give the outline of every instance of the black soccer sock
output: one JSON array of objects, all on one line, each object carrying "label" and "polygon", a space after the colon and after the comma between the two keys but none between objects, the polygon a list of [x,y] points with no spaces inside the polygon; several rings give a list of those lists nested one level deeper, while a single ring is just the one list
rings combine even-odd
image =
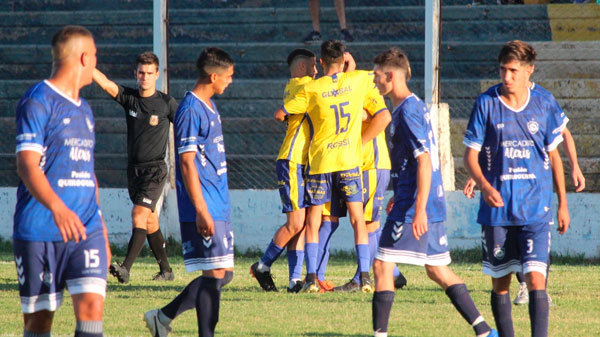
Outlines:
[{"label": "black soccer sock", "polygon": [[512,319],[512,312],[511,301],[509,292],[503,295],[499,295],[492,291],[491,294],[491,305],[496,324],[500,337],[514,337],[514,331]]},{"label": "black soccer sock", "polygon": [[202,281],[202,277],[198,277],[193,280],[185,287],[183,291],[176,296],[172,301],[162,308],[160,309],[164,315],[171,319],[175,319],[177,316],[186,311],[192,309],[196,307],[196,299],[200,285]]},{"label": "black soccer sock", "polygon": [[517,272],[516,275],[516,277],[519,283],[523,283],[526,282],[524,275],[522,272]]},{"label": "black soccer sock", "polygon": [[389,318],[394,299],[394,291],[382,291],[380,292],[375,292],[373,296],[372,303],[372,310],[373,332],[387,332]]},{"label": "black soccer sock", "polygon": [[74,336],[77,337],[103,337],[103,326],[102,321],[80,321],[78,320],[76,324],[76,328]]},{"label": "black soccer sock", "polygon": [[201,282],[196,300],[196,312],[198,324],[198,332],[200,337],[213,337],[216,325],[217,325],[219,315],[220,297],[221,292],[220,285],[220,280],[215,278],[202,276],[201,278]]},{"label": "black soccer sock", "polygon": [[135,260],[140,253],[146,239],[147,233],[146,229],[134,228],[128,245],[127,254],[125,259],[121,265],[129,271]]},{"label": "black soccer sock", "polygon": [[220,279],[220,286],[222,287],[228,284],[232,281],[234,276],[234,272],[232,271],[226,271],[225,274],[224,278]]},{"label": "black soccer sock", "polygon": [[548,296],[546,290],[535,290],[529,292],[529,312],[531,323],[531,337],[548,337],[548,325],[549,309]]},{"label": "black soccer sock", "polygon": [[457,310],[462,316],[473,328],[477,336],[492,330],[483,318],[475,305],[469,293],[465,284],[456,284],[446,288],[446,293]]},{"label": "black soccer sock", "polygon": [[163,272],[171,271],[171,270],[166,254],[165,246],[165,242],[164,238],[160,229],[155,232],[147,235],[147,240],[151,250],[153,253],[160,268],[160,271]]}]

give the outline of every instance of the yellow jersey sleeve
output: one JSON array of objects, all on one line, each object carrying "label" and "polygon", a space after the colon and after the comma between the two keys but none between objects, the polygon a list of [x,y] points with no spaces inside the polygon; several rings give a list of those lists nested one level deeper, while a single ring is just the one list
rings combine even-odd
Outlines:
[{"label": "yellow jersey sleeve", "polygon": [[369,77],[371,80],[371,84],[367,91],[366,98],[364,102],[363,109],[372,116],[374,116],[385,109],[387,109],[384,99],[380,94],[374,83],[372,81],[372,77],[370,74]]},{"label": "yellow jersey sleeve", "polygon": [[284,95],[284,101],[283,110],[287,115],[302,114],[306,113],[309,106],[309,98],[304,86],[311,82],[307,82],[300,85],[295,91],[294,95],[287,91],[287,85]]},{"label": "yellow jersey sleeve", "polygon": [[[287,130],[278,155],[277,160],[288,160],[295,163],[305,165],[308,160],[308,149],[310,142],[310,129],[308,123],[308,118],[306,114],[293,114],[287,116]],[[284,105],[293,99],[304,85],[313,80],[312,77],[307,76],[300,78],[293,78],[289,80],[285,88],[283,101]]]},{"label": "yellow jersey sleeve", "polygon": [[[384,130],[382,132],[369,142],[363,146],[363,158],[362,169],[363,171],[371,169],[391,169],[391,163]],[[383,98],[374,84],[369,87],[363,108],[369,115],[374,116],[387,109],[387,107]],[[369,126],[369,122],[365,122],[362,126],[363,130]],[[370,74],[369,77],[372,82],[372,77]]]}]

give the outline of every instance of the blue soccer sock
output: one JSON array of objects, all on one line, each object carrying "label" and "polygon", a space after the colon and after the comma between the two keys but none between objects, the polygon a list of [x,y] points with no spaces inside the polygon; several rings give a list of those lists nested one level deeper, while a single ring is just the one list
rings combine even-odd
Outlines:
[{"label": "blue soccer sock", "polygon": [[394,291],[382,291],[380,292],[375,292],[373,296],[372,303],[372,311],[373,331],[376,332],[383,333],[387,332],[389,318],[394,299]]},{"label": "blue soccer sock", "polygon": [[548,296],[546,290],[535,290],[529,292],[529,312],[531,323],[531,337],[548,337],[548,325],[549,309]]},{"label": "blue soccer sock", "polygon": [[476,334],[477,335],[481,335],[491,330],[490,326],[486,323],[474,303],[465,285],[466,284],[456,284],[446,288],[446,293],[457,310],[462,316],[473,328]]},{"label": "blue soccer sock", "polygon": [[[368,235],[369,244],[368,242],[369,256],[369,269],[372,267],[376,252],[377,252],[378,242],[377,235],[377,231],[373,232],[369,232]],[[361,283],[359,282],[360,278],[360,271],[357,265],[357,269],[353,278],[353,280],[357,283]]]},{"label": "blue soccer sock", "polygon": [[287,254],[289,273],[289,280],[300,280],[302,273],[302,269],[304,257],[304,250],[289,250],[288,248]]},{"label": "blue soccer sock", "polygon": [[359,271],[368,273],[369,271],[369,248],[368,244],[357,244],[359,245],[355,245],[356,253],[357,253],[358,267]]},{"label": "blue soccer sock", "polygon": [[322,221],[321,226],[319,230],[319,247],[317,263],[318,263],[317,268],[318,279],[322,281],[325,280],[325,275],[328,263],[329,257],[329,251],[330,241],[333,234],[337,229],[339,225],[339,222]]},{"label": "blue soccer sock", "polygon": [[76,328],[74,336],[77,337],[103,337],[103,321],[80,321],[78,320],[76,324]]},{"label": "blue soccer sock", "polygon": [[507,337],[514,337],[514,331],[512,319],[511,305],[512,305],[510,296],[509,292],[503,295],[499,295],[492,291],[491,294],[491,304],[492,310],[497,328],[500,336]]},{"label": "blue soccer sock", "polygon": [[[259,271],[264,272],[270,270],[270,268],[273,262],[280,256],[283,251],[284,248],[276,245],[273,240],[272,240],[269,245],[264,254],[260,260],[259,265]],[[261,265],[267,266],[268,270],[264,270]]]},{"label": "blue soccer sock", "polygon": [[220,283],[219,279],[202,276],[196,300],[196,314],[197,318],[199,335],[205,337],[210,337],[214,336],[214,333],[219,317],[220,297],[221,293]]},{"label": "blue soccer sock", "polygon": [[316,274],[317,266],[317,258],[319,250],[319,243],[305,243],[306,264],[307,274]]}]

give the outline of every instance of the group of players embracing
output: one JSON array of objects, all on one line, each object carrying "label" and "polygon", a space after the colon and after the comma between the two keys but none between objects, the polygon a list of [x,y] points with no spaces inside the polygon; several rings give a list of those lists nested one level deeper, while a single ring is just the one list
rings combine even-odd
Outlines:
[{"label": "group of players embracing", "polygon": [[[220,115],[212,97],[223,93],[232,81],[235,61],[220,48],[205,48],[197,59],[198,80],[176,108],[171,98],[146,88],[158,75],[158,62],[137,64],[138,90],[127,90],[108,80],[96,67],[96,49],[92,34],[82,26],[65,26],[52,37],[53,70],[51,76],[28,89],[17,107],[17,170],[21,179],[17,192],[13,242],[24,321],[24,337],[50,336],[54,313],[61,304],[65,286],[72,297],[76,321],[75,337],[100,337],[103,333],[102,317],[111,253],[99,203],[98,186],[94,171],[95,124],[90,106],[78,93],[93,80],[126,108],[128,127],[129,178],[134,230],[128,249],[133,259],[111,265],[111,273],[126,284],[129,270],[146,236],[161,267],[157,279],[174,279],[164,253],[164,239],[157,234],[156,197],[165,176],[163,164],[167,135],[156,127],[173,122],[175,131],[177,192],[180,226],[186,272],[202,271],[202,275],[190,282],[176,298],[162,308],[146,311],[144,318],[152,336],[167,336],[171,321],[186,310],[196,309],[199,336],[213,336],[218,321],[221,290],[233,277],[233,236],[227,180],[227,168]],[[264,290],[276,291],[269,268],[286,246],[290,263],[290,292],[359,291],[373,293],[373,335],[385,337],[395,289],[407,284],[395,263],[424,265],[429,278],[440,285],[477,336],[497,336],[480,314],[461,279],[452,272],[444,222],[447,216],[435,136],[427,107],[406,85],[412,75],[407,55],[393,47],[374,58],[374,71],[355,70],[355,62],[340,41],[323,42],[320,59],[325,75],[316,79],[316,56],[304,48],[292,52],[288,59],[292,77],[285,89],[283,108],[274,113],[277,120],[287,120],[288,130],[276,164],[281,197],[287,222],[276,232],[262,259],[250,268]],[[493,279],[491,304],[500,336],[513,336],[509,292],[511,272],[524,271],[530,298],[529,305],[533,336],[548,336],[548,300],[545,281],[552,219],[552,177],[556,183],[559,201],[558,230],[564,234],[569,224],[562,163],[556,148],[566,132],[567,119],[550,93],[529,82],[536,51],[525,43],[516,40],[505,44],[499,56],[502,84],[492,87],[477,99],[465,136],[465,165],[482,195],[478,220],[482,225],[483,271]],[[347,211],[354,231],[358,266],[355,277],[337,288],[325,280],[329,239]],[[160,154],[155,151],[141,155],[138,130],[161,135]],[[383,229],[379,228],[383,197],[391,176],[394,196],[386,208],[388,215]],[[391,146],[388,154],[384,131],[390,122]],[[381,95],[388,95],[395,108],[390,114]],[[301,280],[302,261],[306,259],[307,275]],[[375,277],[374,285],[368,273],[372,264]],[[138,151],[130,151],[138,141]],[[161,105],[160,113],[152,108]]]}]

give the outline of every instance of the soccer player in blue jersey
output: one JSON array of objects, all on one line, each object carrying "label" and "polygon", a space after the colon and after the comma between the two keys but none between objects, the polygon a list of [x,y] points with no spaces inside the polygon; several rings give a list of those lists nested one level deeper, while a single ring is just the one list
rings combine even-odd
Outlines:
[{"label": "soccer player in blue jersey", "polygon": [[185,94],[175,115],[175,138],[178,155],[176,162],[178,208],[185,266],[187,272],[202,270],[202,275],[190,282],[176,298],[164,307],[146,312],[144,317],[147,325],[153,336],[166,336],[170,330],[170,322],[182,312],[196,307],[199,336],[213,336],[219,315],[221,287],[232,279],[234,261],[233,232],[230,220],[230,206],[227,177],[227,168],[220,114],[211,96],[223,94],[228,85],[232,83],[234,68],[234,61],[226,52],[218,48],[210,47],[203,50],[196,63],[199,74],[194,88]]},{"label": "soccer player in blue jersey", "polygon": [[508,337],[514,336],[509,289],[512,272],[524,271],[529,293],[529,307],[532,337],[548,337],[548,316],[549,306],[545,282],[550,243],[550,225],[553,221],[552,179],[556,185],[559,204],[558,213],[558,231],[562,234],[568,230],[570,221],[566,197],[563,168],[557,146],[563,140],[562,131],[566,125],[559,107],[553,98],[530,89],[528,83],[535,58],[535,50],[523,41],[511,41],[504,45],[498,57],[502,86],[493,91],[480,95],[475,104],[468,124],[463,143],[467,146],[464,157],[465,165],[470,175],[481,188],[481,197],[478,221],[482,226],[483,272],[492,277],[491,306],[500,335]]},{"label": "soccer player in blue jersey", "polygon": [[437,147],[434,134],[431,125],[429,112],[424,102],[411,92],[407,85],[411,75],[410,66],[406,54],[397,48],[392,48],[375,57],[375,82],[381,94],[386,95],[391,98],[394,108],[392,115],[390,156],[392,163],[391,175],[394,192],[394,202],[383,229],[374,265],[376,289],[372,300],[373,326],[374,336],[387,336],[388,321],[394,297],[393,269],[396,263],[404,263],[424,266],[429,278],[441,286],[457,310],[473,328],[476,336],[497,336],[496,332],[489,327],[474,304],[464,283],[447,265],[451,262],[445,230],[446,208]]},{"label": "soccer player in blue jersey", "polygon": [[82,26],[65,26],[52,37],[53,67],[51,77],[30,87],[19,102],[16,115],[17,133],[17,171],[20,178],[14,220],[13,249],[17,270],[21,303],[24,316],[24,336],[50,336],[54,313],[63,302],[63,291],[66,286],[72,298],[76,320],[75,336],[102,337],[102,318],[106,285],[107,270],[110,257],[106,230],[98,204],[98,189],[94,171],[94,118],[89,104],[79,96],[80,89],[92,82],[92,73],[96,65],[96,49],[92,34]]}]

